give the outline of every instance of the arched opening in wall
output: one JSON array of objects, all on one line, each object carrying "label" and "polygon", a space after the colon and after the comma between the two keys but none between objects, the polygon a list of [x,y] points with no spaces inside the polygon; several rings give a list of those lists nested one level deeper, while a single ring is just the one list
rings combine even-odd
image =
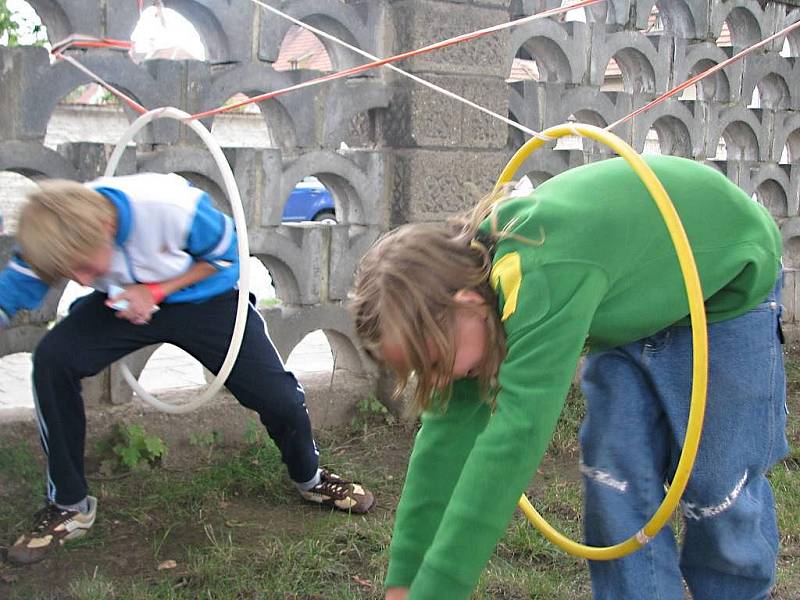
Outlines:
[{"label": "arched opening in wall", "polygon": [[756,85],[753,90],[750,101],[747,107],[749,109],[756,109],[761,108],[761,94],[758,85]]},{"label": "arched opening in wall", "polygon": [[751,11],[742,7],[737,7],[730,11],[722,26],[721,31],[716,43],[720,47],[726,47],[743,48],[758,42],[762,37],[758,21]]},{"label": "arched opening in wall", "polygon": [[657,4],[654,4],[648,17],[647,23],[644,28],[640,30],[642,33],[650,35],[663,35],[665,29],[663,16]]},{"label": "arched opening in wall", "polygon": [[517,76],[516,80],[528,80],[554,82],[565,82],[571,80],[571,69],[568,58],[560,46],[548,38],[542,37],[537,37],[527,40],[517,51],[516,56],[512,64],[512,76]]},{"label": "arched opening in wall", "polygon": [[[251,103],[216,115],[212,123],[211,132],[222,147],[240,147],[255,148],[276,147],[275,143],[265,116],[257,103]],[[241,92],[232,96],[224,102],[224,106],[230,106],[248,100],[249,96]]]},{"label": "arched opening in wall", "polygon": [[[713,101],[723,102],[729,100],[730,96],[730,88],[727,76],[721,70],[715,73],[703,78],[692,86],[684,89],[679,97],[680,100],[699,100],[708,102]],[[698,61],[690,70],[687,79],[688,79],[718,64],[711,60],[706,59]]]},{"label": "arched opening in wall", "polygon": [[48,40],[46,27],[36,11],[29,3],[22,0],[7,0],[6,7],[9,12],[9,19],[4,24],[4,30],[0,38],[0,46],[14,47],[19,46],[39,46],[50,47]]},{"label": "arched opening in wall", "polygon": [[19,213],[26,199],[27,195],[38,187],[35,181],[19,173],[11,171],[0,171],[0,218],[0,232],[12,235],[16,233]]},{"label": "arched opening in wall", "polygon": [[[568,136],[563,136],[557,139],[556,143],[553,149],[556,150],[583,150],[584,148],[583,144],[584,140],[583,136],[570,135]],[[573,123],[581,122],[579,118],[574,114],[570,114],[566,121]]]},{"label": "arched opening in wall", "polygon": [[661,144],[658,131],[655,128],[651,127],[646,135],[642,151],[642,154],[657,155],[662,154],[661,148]]},{"label": "arched opening in wall", "polygon": [[[603,144],[594,140],[580,136],[569,135],[558,138],[554,150],[580,150],[586,153],[587,157],[590,161],[597,158],[608,156],[611,151]],[[593,125],[602,128],[608,124],[601,115],[591,110],[586,109],[582,109],[570,115],[567,119],[568,122]]]},{"label": "arched opening in wall", "polygon": [[332,65],[330,57],[321,40],[312,32],[302,27],[295,25],[288,30],[280,46],[278,58],[272,65],[276,71],[301,70],[332,71]]},{"label": "arched opening in wall", "polygon": [[297,183],[284,204],[282,216],[282,223],[290,223],[315,222],[327,225],[338,223],[335,198],[331,192],[316,175],[310,175],[304,177]]},{"label": "arched opening in wall", "polygon": [[120,138],[129,125],[129,121],[121,104],[115,95],[96,83],[88,83],[76,87],[62,98],[56,106],[49,119],[44,142],[45,146],[55,149],[60,144],[71,142],[87,142],[109,144],[115,144]]},{"label": "arched opening in wall", "polygon": [[[726,160],[749,160],[753,161],[758,160],[758,140],[755,133],[748,123],[737,121],[729,124],[724,131],[722,135],[725,145],[725,157],[723,158],[716,156],[715,159]],[[721,151],[718,147],[717,154]]]},{"label": "arched opening in wall", "polygon": [[727,160],[728,156],[727,149],[727,143],[724,136],[719,138],[716,148],[715,157],[714,155],[713,160],[718,161],[723,161]]},{"label": "arched opening in wall", "polygon": [[607,65],[604,74],[604,79],[601,85],[601,91],[616,92],[620,92],[624,91],[624,83],[621,69],[617,61],[612,56]]},{"label": "arched opening in wall", "polygon": [[655,72],[653,66],[644,54],[633,48],[624,48],[616,53],[609,62],[605,71],[604,81],[601,86],[601,91],[623,91],[630,94],[637,93],[653,93],[655,89]]},{"label": "arched opening in wall", "polygon": [[289,224],[293,223],[312,222],[328,225],[339,223],[358,224],[365,224],[366,218],[362,199],[352,184],[340,174],[323,171],[306,175],[296,183],[294,188],[284,203],[282,217],[283,222]]},{"label": "arched opening in wall", "polygon": [[789,134],[783,147],[779,162],[781,164],[794,164],[800,157],[800,129],[796,129]]},{"label": "arched opening in wall", "polygon": [[250,284],[249,291],[255,298],[255,304],[258,309],[266,309],[278,307],[283,303],[278,296],[273,283],[273,277],[266,265],[256,256],[250,256]]},{"label": "arched opening in wall", "polygon": [[780,221],[786,219],[788,215],[788,201],[786,193],[783,187],[777,182],[773,180],[766,180],[759,185],[754,193],[754,199],[768,209],[773,218],[780,223]]},{"label": "arched opening in wall", "polygon": [[[658,142],[658,150],[653,148],[652,154],[659,154],[677,156],[692,157],[692,152],[691,135],[687,124],[678,118],[671,116],[666,116],[658,119],[653,123],[653,128],[656,133],[656,138]],[[647,141],[645,144],[645,153],[647,153]],[[649,133],[648,138],[652,135]]]},{"label": "arched opening in wall", "polygon": [[723,22],[720,34],[717,38],[715,43],[718,47],[723,48],[727,48],[733,46],[731,31],[727,20]]},{"label": "arched opening in wall", "polygon": [[286,368],[295,374],[301,382],[313,375],[322,375],[326,374],[331,378],[335,367],[335,357],[328,339],[324,331],[320,329],[306,335],[291,352],[286,361]]},{"label": "arched opening in wall", "polygon": [[535,59],[529,55],[530,54],[521,47],[516,56],[512,62],[511,71],[507,80],[507,84],[519,81],[540,81],[540,69]]},{"label": "arched opening in wall", "polygon": [[159,4],[144,9],[131,35],[131,39],[134,43],[134,48],[131,54],[134,61],[138,62],[155,59],[185,60],[187,59],[205,61],[207,56],[207,49],[201,36],[196,28],[191,22],[178,12],[169,8],[164,8]]},{"label": "arched opening in wall", "polygon": [[761,79],[755,87],[749,108],[765,108],[771,110],[784,110],[790,108],[790,94],[789,87],[785,79],[782,76],[772,73]]},{"label": "arched opening in wall", "polygon": [[34,403],[31,378],[32,366],[32,354],[28,352],[21,352],[0,357],[0,417],[6,412],[14,412],[22,410],[33,411]]}]

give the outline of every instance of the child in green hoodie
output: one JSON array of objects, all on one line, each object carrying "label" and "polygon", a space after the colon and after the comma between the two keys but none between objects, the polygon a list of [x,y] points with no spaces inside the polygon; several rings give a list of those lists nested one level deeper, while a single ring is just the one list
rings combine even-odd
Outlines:
[{"label": "child in green hoodie", "polygon": [[[467,599],[531,479],[548,444],[585,344],[590,348],[581,377],[588,412],[580,433],[585,491],[585,539],[589,545],[606,546],[623,541],[640,529],[658,508],[680,456],[690,401],[692,352],[686,292],[672,242],[655,204],[633,170],[620,158],[572,169],[542,184],[527,197],[495,197],[481,203],[469,217],[444,223],[407,225],[387,234],[366,253],[357,272],[354,308],[358,333],[371,356],[397,373],[401,389],[415,376],[414,403],[422,418],[397,514],[387,577],[387,599]],[[785,387],[780,340],[780,234],[767,211],[714,169],[679,157],[649,157],[648,162],[668,192],[683,222],[698,266],[709,324],[709,376],[708,405],[700,451],[682,503],[686,524],[685,544],[680,552],[668,527],[639,552],[611,562],[589,562],[595,599],[682,599],[684,578],[696,600],[767,598],[774,578],[778,539],[773,496],[764,472],[788,451],[785,435]]]}]

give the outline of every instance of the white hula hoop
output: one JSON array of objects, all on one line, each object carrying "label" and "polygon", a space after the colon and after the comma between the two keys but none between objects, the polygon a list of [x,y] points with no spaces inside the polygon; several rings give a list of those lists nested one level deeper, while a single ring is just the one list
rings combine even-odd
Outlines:
[{"label": "white hula hoop", "polygon": [[232,338],[228,351],[219,372],[199,397],[185,404],[170,404],[157,399],[143,388],[131,372],[127,364],[121,362],[120,367],[124,377],[131,387],[143,401],[164,412],[175,414],[187,413],[203,405],[216,394],[225,382],[238,356],[242,341],[247,317],[249,286],[249,248],[246,224],[240,196],[232,171],[218,143],[204,126],[196,120],[188,120],[192,116],[174,107],[165,107],[149,111],[136,119],[123,134],[109,159],[104,176],[113,176],[124,151],[127,145],[138,131],[155,119],[170,118],[181,121],[199,135],[212,155],[222,175],[226,194],[231,205],[238,241],[237,245],[240,269],[238,302]]}]

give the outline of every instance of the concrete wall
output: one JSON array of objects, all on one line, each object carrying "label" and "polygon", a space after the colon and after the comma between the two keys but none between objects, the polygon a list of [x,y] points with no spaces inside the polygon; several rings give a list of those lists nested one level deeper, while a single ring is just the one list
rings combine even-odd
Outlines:
[{"label": "concrete wall", "polygon": [[[252,250],[271,270],[282,307],[264,312],[277,346],[284,356],[311,330],[326,331],[340,367],[371,378],[376,375],[358,348],[344,303],[358,258],[379,233],[402,222],[439,219],[471,205],[477,192],[488,190],[512,152],[524,141],[517,131],[384,69],[285,95],[259,105],[271,142],[261,145],[249,142],[225,149],[244,200]],[[604,126],[688,77],[800,18],[800,11],[780,2],[681,0],[609,0],[578,15],[579,20],[548,19],[405,61],[401,67],[537,130],[572,118]],[[640,151],[656,132],[662,152],[692,157],[719,169],[770,209],[784,234],[788,274],[786,294],[787,320],[796,324],[800,277],[800,37],[796,32],[785,43],[781,40],[703,82],[685,100],[673,98],[615,131]],[[191,113],[217,106],[236,93],[255,94],[312,78],[319,73],[272,69],[288,25],[246,0],[196,0],[173,5],[198,28],[207,46],[208,62],[155,60],[136,65],[123,54],[105,50],[77,51],[73,56],[149,108],[173,104]],[[46,147],[46,134],[62,97],[89,79],[68,63],[51,64],[42,48],[0,48],[0,169],[35,178],[56,176],[85,180],[101,173],[112,145],[97,140]],[[288,0],[280,8],[382,57],[561,4],[555,0]],[[159,122],[145,129],[123,160],[119,172],[177,171],[190,177],[225,205],[216,168],[192,134],[174,122]],[[53,41],[74,32],[127,39],[136,21],[135,2],[112,0],[88,8],[83,0],[30,1],[44,20]],[[338,226],[282,226],[282,205],[296,182],[308,174],[316,174],[336,196]],[[519,173],[537,182],[573,166],[609,156],[604,149],[590,144],[537,152]],[[0,338],[0,355],[31,350],[54,314],[58,291],[41,310],[22,316]],[[89,387],[92,402],[125,403],[131,396],[114,368]],[[515,56],[536,61],[541,80],[505,83]],[[363,61],[326,42],[335,70]],[[617,91],[607,91],[607,64],[613,57],[622,73]],[[715,42],[725,26],[730,32],[733,46],[720,48]],[[658,7],[663,28],[648,28],[652,8]],[[149,350],[132,359],[137,370],[145,364]],[[0,254],[7,256],[12,240],[0,238]],[[756,88],[760,107],[750,106]]]}]

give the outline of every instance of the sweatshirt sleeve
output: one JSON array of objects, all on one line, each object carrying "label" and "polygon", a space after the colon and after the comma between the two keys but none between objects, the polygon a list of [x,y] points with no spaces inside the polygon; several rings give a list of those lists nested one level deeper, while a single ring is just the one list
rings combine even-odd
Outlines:
[{"label": "sweatshirt sleeve", "polygon": [[528,485],[546,449],[558,418],[596,308],[607,286],[604,272],[592,266],[570,264],[528,269],[523,282],[509,278],[510,285],[503,290],[505,300],[503,311],[507,333],[507,356],[498,374],[499,392],[494,413],[469,454],[436,533],[412,584],[410,596],[413,600],[468,598],[511,518],[520,495]]},{"label": "sweatshirt sleeve", "polygon": [[35,309],[41,304],[49,288],[47,284],[42,281],[24,261],[19,254],[15,252],[8,264],[0,273],[0,327],[5,327],[18,311],[24,309]]},{"label": "sweatshirt sleeve", "polygon": [[238,262],[237,243],[237,237],[233,221],[229,216],[214,208],[208,195],[204,193],[198,201],[194,217],[191,224],[187,242],[187,250],[195,259],[205,261],[209,263],[219,270],[225,269]]},{"label": "sweatshirt sleeve", "polygon": [[477,380],[465,379],[454,383],[451,396],[445,410],[433,409],[426,411],[421,418],[422,424],[415,441],[401,498],[397,509],[388,570],[385,582],[386,587],[410,586],[438,527],[462,468],[478,434],[485,428],[490,412],[489,405],[481,400]]}]

